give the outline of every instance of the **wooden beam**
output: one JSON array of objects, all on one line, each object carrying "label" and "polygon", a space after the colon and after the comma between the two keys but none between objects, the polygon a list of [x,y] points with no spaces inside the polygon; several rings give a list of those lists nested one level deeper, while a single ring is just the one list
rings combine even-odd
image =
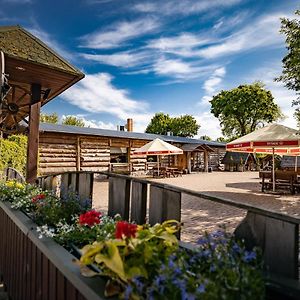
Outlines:
[{"label": "wooden beam", "polygon": [[81,160],[81,151],[80,142],[80,138],[78,135],[77,140],[77,146],[76,153],[77,151],[76,165],[77,171],[80,171],[81,165],[80,158]]},{"label": "wooden beam", "polygon": [[30,105],[29,119],[29,123],[28,127],[29,129],[27,149],[27,154],[26,177],[26,181],[29,183],[34,183],[37,177],[38,161],[38,155],[39,135],[39,131],[40,111],[41,103],[40,101],[36,102],[38,97],[38,90],[42,91],[41,90],[41,86],[38,84],[32,84],[31,88],[32,90],[32,99],[31,99],[34,104]]}]

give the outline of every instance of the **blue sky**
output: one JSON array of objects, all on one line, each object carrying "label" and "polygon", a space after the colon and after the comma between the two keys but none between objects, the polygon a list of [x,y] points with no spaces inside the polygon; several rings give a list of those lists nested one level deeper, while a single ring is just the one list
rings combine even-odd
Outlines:
[{"label": "blue sky", "polygon": [[296,127],[291,104],[296,95],[272,80],[281,72],[281,60],[286,53],[283,35],[279,34],[280,17],[294,17],[293,13],[300,6],[296,0],[251,0],[154,0],[150,1],[110,0],[63,0],[59,1],[19,0],[0,0],[0,25],[19,24],[41,39],[86,74],[86,78],[42,108],[45,113],[57,112],[61,117],[65,115],[76,115],[82,117],[89,126],[114,129],[119,125],[125,124],[127,117],[133,117],[135,131],[143,131],[155,112],[161,111],[176,116],[183,114],[192,114],[201,125],[199,136],[208,135],[214,138],[221,136],[218,120],[211,115],[209,100],[222,89],[230,89],[240,84],[261,80],[271,91],[286,117],[281,123],[292,127]]}]

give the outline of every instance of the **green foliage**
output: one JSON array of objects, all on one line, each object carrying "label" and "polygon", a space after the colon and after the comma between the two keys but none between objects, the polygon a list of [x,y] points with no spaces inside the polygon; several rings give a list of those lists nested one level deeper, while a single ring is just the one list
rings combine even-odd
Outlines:
[{"label": "green foliage", "polygon": [[161,112],[158,113],[157,112],[151,120],[146,129],[146,133],[150,133],[157,134],[165,135],[168,133],[167,132],[171,131],[171,120],[172,118],[168,115],[170,114],[165,114]]},{"label": "green foliage", "polygon": [[41,113],[40,116],[40,122],[47,123],[58,124],[58,114],[55,112],[50,114]]},{"label": "green foliage", "polygon": [[294,116],[297,122],[297,126],[300,130],[300,109],[299,108],[295,110]]},{"label": "green foliage", "polygon": [[198,241],[198,247],[191,251],[180,248],[174,254],[170,256],[167,262],[162,264],[154,278],[146,280],[142,277],[134,279],[131,289],[127,289],[127,292],[131,292],[132,299],[148,299],[147,295],[152,295],[151,299],[215,299],[265,299],[265,290],[262,274],[261,253],[256,249],[253,251],[247,251],[242,243],[234,239],[234,237],[222,231],[218,231],[211,234],[207,234]]},{"label": "green foliage", "polygon": [[[299,95],[300,91],[300,18],[299,20],[300,13],[300,9],[295,12],[297,19],[281,18],[281,33],[285,34],[286,38],[286,46],[289,53],[284,57],[282,61],[283,67],[282,75],[274,80],[278,81],[282,81],[288,89],[294,90]],[[298,101],[294,101],[294,104],[300,104],[300,95],[297,100]]]},{"label": "green foliage", "polygon": [[63,119],[62,124],[64,125],[68,125],[81,127],[85,127],[85,124],[83,120],[79,118],[78,118],[75,116],[67,116]]},{"label": "green foliage", "polygon": [[175,136],[189,137],[193,137],[197,134],[200,127],[194,117],[190,115],[181,115],[183,116],[173,118],[171,122],[171,130]]},{"label": "green foliage", "polygon": [[265,89],[263,84],[259,82],[256,82],[250,85],[241,85],[229,91],[222,90],[219,94],[215,95],[211,101],[211,113],[219,119],[223,135],[227,138],[231,139],[235,137],[239,137],[249,133],[257,129],[259,126],[276,121],[282,117],[281,111],[279,107],[275,102],[271,92]]},{"label": "green foliage", "polygon": [[204,140],[208,141],[212,141],[212,138],[207,135],[205,135],[201,136],[201,139]]},{"label": "green foliage", "polygon": [[146,129],[146,133],[151,133],[165,135],[169,132],[172,132],[176,136],[188,137],[192,137],[197,134],[200,127],[194,117],[190,115],[183,115],[179,117],[175,117],[173,118],[168,115],[170,114],[165,114],[161,112],[155,114],[148,125]]},{"label": "green foliage", "polygon": [[125,236],[120,239],[112,239],[87,245],[82,250],[83,254],[80,261],[83,265],[87,265],[94,263],[101,269],[102,275],[108,276],[119,283],[125,284],[136,276],[142,276],[148,278],[153,276],[161,265],[162,262],[166,262],[168,257],[178,248],[178,240],[173,234],[179,230],[179,225],[177,221],[165,221],[164,223],[151,226],[147,225],[139,226],[136,236],[129,238]]},{"label": "green foliage", "polygon": [[5,168],[10,167],[14,168],[24,174],[25,174],[26,167],[27,145],[27,137],[23,135],[12,135],[5,139],[0,138],[0,169],[2,170]]}]

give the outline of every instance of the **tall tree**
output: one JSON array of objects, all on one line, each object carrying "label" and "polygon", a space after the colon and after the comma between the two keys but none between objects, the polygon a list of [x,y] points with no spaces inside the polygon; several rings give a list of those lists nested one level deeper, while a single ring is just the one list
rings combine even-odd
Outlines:
[{"label": "tall tree", "polygon": [[47,123],[59,124],[58,123],[58,114],[54,112],[54,113],[49,114],[43,113],[40,114],[40,122]]},{"label": "tall tree", "polygon": [[170,114],[165,114],[161,112],[155,114],[148,125],[146,129],[146,133],[153,133],[158,134],[165,135],[169,132],[173,132],[173,135],[185,137],[191,137],[197,134],[200,127],[194,117],[190,115],[183,115],[179,117],[175,117],[173,118],[168,115]]},{"label": "tall tree", "polygon": [[181,115],[183,116],[173,118],[171,122],[171,130],[175,136],[190,137],[196,136],[200,127],[194,117],[190,115]]},{"label": "tall tree", "polygon": [[165,114],[161,112],[157,113],[152,117],[152,118],[146,129],[146,133],[151,133],[165,135],[167,134],[167,132],[171,131],[171,116],[170,118],[169,114]]},{"label": "tall tree", "polygon": [[300,109],[299,108],[295,110],[294,116],[297,122],[297,125],[300,130]]},{"label": "tall tree", "polygon": [[283,68],[282,75],[275,79],[277,81],[282,81],[288,89],[294,90],[298,95],[298,99],[293,102],[295,104],[300,104],[300,18],[299,20],[300,13],[300,9],[295,12],[297,19],[293,19],[291,20],[287,18],[281,18],[281,28],[280,32],[286,35],[286,45],[288,52],[286,56],[282,59]]},{"label": "tall tree", "polygon": [[265,89],[263,84],[259,82],[248,85],[241,85],[229,91],[222,91],[211,99],[211,113],[219,119],[223,135],[228,138],[232,139],[233,138],[242,136],[253,131],[266,123],[270,123],[277,120],[282,117],[281,111],[279,107],[275,102],[271,92]]},{"label": "tall tree", "polygon": [[63,125],[69,125],[81,127],[85,127],[85,124],[83,120],[79,118],[78,118],[75,116],[68,116],[64,117],[64,118],[62,122]]}]

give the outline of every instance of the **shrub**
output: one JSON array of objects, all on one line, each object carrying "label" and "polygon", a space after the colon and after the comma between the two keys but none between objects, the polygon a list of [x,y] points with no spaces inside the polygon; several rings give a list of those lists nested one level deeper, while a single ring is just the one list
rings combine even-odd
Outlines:
[{"label": "shrub", "polygon": [[26,166],[27,144],[27,137],[23,135],[12,135],[5,139],[0,138],[0,169],[3,170],[4,168],[11,167],[16,169],[22,173],[25,174]]}]

